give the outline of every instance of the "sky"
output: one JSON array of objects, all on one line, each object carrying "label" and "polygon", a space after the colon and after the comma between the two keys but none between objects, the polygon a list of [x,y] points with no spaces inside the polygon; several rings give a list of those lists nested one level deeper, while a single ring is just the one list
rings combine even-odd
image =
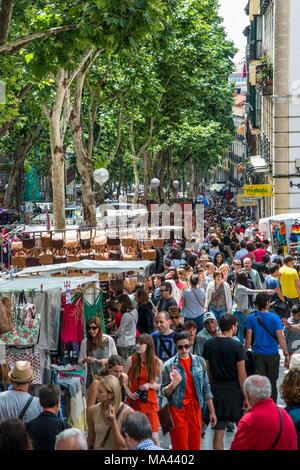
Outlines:
[{"label": "sky", "polygon": [[249,23],[249,19],[246,15],[244,11],[247,4],[247,0],[219,0],[220,6],[220,14],[224,19],[224,23],[226,31],[229,37],[235,44],[239,51],[235,57],[234,61],[237,62],[241,61],[245,57],[246,38],[243,34],[243,30]]}]

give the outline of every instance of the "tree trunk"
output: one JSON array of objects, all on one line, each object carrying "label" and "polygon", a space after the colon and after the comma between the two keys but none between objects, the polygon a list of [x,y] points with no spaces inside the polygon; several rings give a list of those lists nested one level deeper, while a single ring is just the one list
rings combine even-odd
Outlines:
[{"label": "tree trunk", "polygon": [[146,150],[143,155],[143,160],[144,178],[144,200],[145,204],[147,203],[149,190],[149,161],[148,154],[147,150]]},{"label": "tree trunk", "polygon": [[76,156],[76,164],[81,180],[82,197],[84,220],[90,227],[96,227],[97,223],[96,218],[96,203],[94,194],[92,181],[93,177],[93,171],[92,158],[94,143],[94,136],[93,132],[96,116],[96,114],[93,110],[93,103],[90,103],[89,116],[89,130],[90,136],[88,148],[86,148],[84,141],[81,120],[82,101],[84,84],[87,73],[94,60],[98,54],[92,55],[78,74],[77,79],[73,103],[73,108],[70,117],[70,124]]},{"label": "tree trunk", "polygon": [[2,45],[6,44],[8,37],[10,26],[12,13],[14,4],[14,0],[2,0],[0,3],[0,45]]},{"label": "tree trunk", "polygon": [[8,185],[5,195],[4,204],[4,208],[11,209],[14,205],[14,197],[18,180],[18,176],[24,164],[25,159],[28,153],[35,144],[39,138],[42,128],[40,123],[37,127],[31,136],[21,140],[17,143],[15,162],[9,178]]}]

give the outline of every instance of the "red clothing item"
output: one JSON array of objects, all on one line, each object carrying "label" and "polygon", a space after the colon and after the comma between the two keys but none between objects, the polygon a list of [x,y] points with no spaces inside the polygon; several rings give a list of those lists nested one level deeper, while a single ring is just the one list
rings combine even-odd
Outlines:
[{"label": "red clothing item", "polygon": [[83,300],[81,297],[77,297],[75,301],[70,304],[66,304],[66,298],[64,294],[62,297],[61,304],[63,311],[63,316],[61,336],[63,343],[75,342],[80,343],[84,339],[83,322]]},{"label": "red clothing item", "polygon": [[258,263],[262,262],[262,260],[263,256],[267,254],[265,250],[261,248],[257,248],[259,249],[254,250],[255,261]]},{"label": "red clothing item", "polygon": [[242,257],[244,258],[241,259],[245,260],[243,259],[247,258],[251,259],[252,262],[255,261],[255,256],[254,252],[248,252],[248,254]]},{"label": "red clothing item", "polygon": [[186,379],[186,386],[185,395],[182,408],[180,409],[170,405],[170,410],[174,423],[174,430],[170,431],[170,435],[172,444],[172,450],[200,450],[201,442],[201,434],[202,422],[201,411],[197,396],[191,371],[192,360],[190,356],[186,359],[179,359],[180,363],[184,370]]},{"label": "red clothing item", "polygon": [[116,330],[117,329],[118,329],[120,325],[122,317],[122,313],[120,312],[116,312],[114,317],[115,321]]},{"label": "red clothing item", "polygon": [[[240,421],[238,425],[237,432],[231,446],[231,450],[270,450],[276,439],[279,433],[280,425],[280,419],[279,410],[271,398],[269,398],[255,405]],[[282,414],[282,434],[274,450],[297,450],[297,436],[294,424],[292,420],[285,409],[281,408]]]}]

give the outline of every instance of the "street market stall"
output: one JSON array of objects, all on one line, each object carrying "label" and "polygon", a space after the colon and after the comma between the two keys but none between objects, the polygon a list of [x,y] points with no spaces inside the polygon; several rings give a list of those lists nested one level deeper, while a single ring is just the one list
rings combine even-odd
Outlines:
[{"label": "street market stall", "polygon": [[283,250],[283,255],[291,254],[298,261],[300,258],[300,213],[291,213],[289,214],[281,214],[262,219],[259,220],[259,230],[265,234],[265,238],[270,239],[272,243],[272,248],[274,253],[278,253],[279,248]]}]

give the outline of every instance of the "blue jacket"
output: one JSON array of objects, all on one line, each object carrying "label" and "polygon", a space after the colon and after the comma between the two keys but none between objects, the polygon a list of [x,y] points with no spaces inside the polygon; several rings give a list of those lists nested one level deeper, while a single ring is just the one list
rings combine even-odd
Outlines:
[{"label": "blue jacket", "polygon": [[[182,378],[182,380],[169,397],[167,397],[169,403],[177,408],[182,408],[185,394],[186,384],[186,379],[184,371],[178,359],[178,353],[164,364],[162,375],[162,383],[161,388],[163,395],[167,396],[164,391],[165,387],[169,385],[171,381],[170,378],[170,374],[172,370],[172,366],[175,365]],[[190,354],[192,360],[191,371],[200,407],[203,408],[205,400],[206,401],[213,398],[208,380],[205,362],[203,358],[195,355]]]}]

